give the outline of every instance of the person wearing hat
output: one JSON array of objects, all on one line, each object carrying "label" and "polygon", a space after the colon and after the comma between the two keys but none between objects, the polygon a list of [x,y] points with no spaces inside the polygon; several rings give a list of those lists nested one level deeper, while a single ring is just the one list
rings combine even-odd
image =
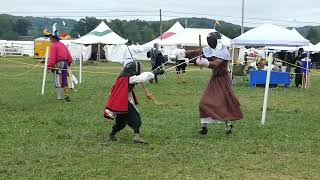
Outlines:
[{"label": "person wearing hat", "polygon": [[60,41],[60,37],[57,31],[56,26],[56,22],[53,26],[53,33],[49,33],[45,28],[44,32],[45,36],[50,37],[50,43],[51,41],[50,49],[49,53],[50,51],[49,61],[47,66],[48,70],[49,73],[51,69],[54,76],[54,84],[57,89],[58,97],[59,100],[62,100],[62,88],[64,92],[64,98],[66,101],[70,101],[69,92],[69,87],[71,87],[72,80],[71,75],[68,70],[72,62],[72,58],[70,53],[66,46],[62,43]]},{"label": "person wearing hat", "polygon": [[141,63],[136,61],[132,61],[127,63],[117,79],[115,83],[112,88],[104,110],[104,117],[107,119],[114,119],[114,126],[112,127],[112,131],[109,135],[109,140],[115,141],[118,139],[114,136],[120,131],[127,125],[131,127],[134,132],[134,136],[133,141],[135,143],[148,144],[140,135],[141,118],[139,113],[136,107],[137,103],[137,99],[133,90],[136,84],[146,82],[150,80],[155,79],[156,76],[164,73],[164,70],[158,69],[152,72],[143,72]]},{"label": "person wearing hat", "polygon": [[[233,92],[231,80],[228,69],[228,63],[231,59],[230,54],[227,48],[222,46],[220,39],[222,37],[215,33],[210,33],[207,38],[209,46],[202,49],[203,54],[205,58],[195,60],[197,64],[212,69],[212,75],[209,81],[209,83],[202,96],[200,100],[199,109],[200,113],[200,117],[201,129],[199,133],[205,136],[208,132],[208,123],[212,123],[216,122],[225,124],[226,134],[231,134],[233,126],[230,122],[244,118],[240,108],[240,104]],[[218,40],[214,39],[218,38]]]}]

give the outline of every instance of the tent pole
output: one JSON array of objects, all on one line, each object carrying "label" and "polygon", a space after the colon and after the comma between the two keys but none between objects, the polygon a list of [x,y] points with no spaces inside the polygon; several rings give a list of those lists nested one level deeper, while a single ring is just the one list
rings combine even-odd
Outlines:
[{"label": "tent pole", "polygon": [[231,65],[231,69],[230,76],[231,74],[231,79],[232,81],[233,71],[234,57],[234,43],[232,40],[232,56]]},{"label": "tent pole", "polygon": [[83,55],[81,51],[80,59],[80,63],[79,67],[80,65],[79,69],[80,67],[79,72],[79,84],[83,83],[82,82],[82,69]]},{"label": "tent pole", "polygon": [[46,47],[46,53],[45,60],[45,64],[43,72],[43,76],[42,87],[41,94],[44,95],[45,84],[47,71],[48,56],[49,51],[49,47]]},{"label": "tent pole", "polygon": [[100,43],[98,43],[98,60],[100,63]]},{"label": "tent pole", "polygon": [[306,68],[306,78],[305,83],[306,81],[305,88],[306,89],[308,89],[309,85],[309,64],[310,50],[310,42],[308,46],[307,60],[306,65],[307,63]]},{"label": "tent pole", "polygon": [[[273,53],[270,53],[269,58],[268,56],[268,61],[267,74],[266,79],[265,90],[263,106],[262,116],[261,123],[263,125],[265,125],[266,117],[267,106],[268,102],[269,88],[271,72],[271,66],[273,58]],[[268,53],[268,50],[267,51]]]}]

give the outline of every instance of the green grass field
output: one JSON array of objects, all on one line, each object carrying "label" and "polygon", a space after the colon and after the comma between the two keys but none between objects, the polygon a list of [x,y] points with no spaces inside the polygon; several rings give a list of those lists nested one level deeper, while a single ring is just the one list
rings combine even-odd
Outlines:
[{"label": "green grass field", "polygon": [[[43,69],[37,68],[24,76],[19,77],[3,75],[16,75],[27,71],[33,67],[17,63],[0,60],[0,179],[320,179],[320,77],[318,73],[311,76],[311,87],[309,91],[298,90],[294,87],[271,89],[266,127],[260,125],[264,88],[250,88],[246,85],[235,85],[234,90],[241,104],[244,115],[244,119],[235,123],[235,133],[229,136],[224,134],[224,128],[222,124],[213,124],[209,126],[209,134],[205,136],[199,136],[198,101],[212,73],[206,70],[187,72],[188,78],[188,84],[177,84],[175,74],[171,73],[166,74],[166,78],[161,78],[159,84],[147,84],[150,90],[158,100],[166,103],[165,107],[158,107],[146,98],[141,87],[135,87],[140,102],[138,106],[143,122],[141,133],[145,139],[149,141],[150,145],[137,145],[132,142],[133,132],[128,126],[118,134],[119,142],[110,142],[106,140],[108,134],[111,130],[112,124],[104,119],[102,115],[109,90],[118,75],[106,73],[119,73],[121,65],[112,63],[88,65],[84,66],[83,81],[71,94],[71,102],[58,101],[53,87],[51,74],[48,75],[44,96],[40,96]],[[34,64],[35,60],[27,58],[10,58],[11,60]],[[76,76],[78,67],[73,67]],[[193,71],[198,67],[191,67]]]}]

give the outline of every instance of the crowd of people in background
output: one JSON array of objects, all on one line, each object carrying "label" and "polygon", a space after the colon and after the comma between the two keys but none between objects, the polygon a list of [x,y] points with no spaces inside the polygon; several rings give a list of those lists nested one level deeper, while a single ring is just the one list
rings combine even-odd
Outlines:
[{"label": "crowd of people in background", "polygon": [[[320,63],[320,58],[319,53],[313,53],[304,51],[304,48],[300,48],[296,51],[279,51],[274,53],[274,56],[276,59],[273,59],[272,66],[272,70],[275,71],[284,71],[290,73],[294,79],[295,86],[298,88],[302,86],[303,77],[303,73],[305,73],[304,68],[302,62],[302,61],[306,61],[308,59],[311,61],[309,65],[308,63],[309,68],[319,68]],[[265,70],[268,64],[266,57],[267,56],[263,54],[265,51],[258,53],[254,48],[250,48],[251,51],[246,51],[244,54],[244,64],[249,66],[249,69],[264,70]],[[277,62],[277,60],[275,60],[280,58],[281,62]]]}]

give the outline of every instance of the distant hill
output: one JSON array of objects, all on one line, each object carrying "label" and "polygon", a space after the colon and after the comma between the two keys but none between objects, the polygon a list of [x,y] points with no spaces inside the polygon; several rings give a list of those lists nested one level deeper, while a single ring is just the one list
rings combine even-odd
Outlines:
[{"label": "distant hill", "polygon": [[[52,25],[57,22],[61,33],[65,32],[69,33],[73,28],[73,27],[77,22],[76,20],[70,19],[53,18],[35,17],[28,16],[26,17],[19,16],[15,16],[4,14],[0,14],[0,39],[19,39],[20,34],[18,32],[20,28],[23,28],[23,26],[18,28],[16,23],[20,20],[24,20],[25,22],[29,22],[32,24],[26,28],[26,35],[30,37],[30,39],[35,38],[36,38],[43,35],[42,33],[45,28],[47,28],[51,33],[52,29]],[[63,25],[63,21],[65,22],[65,26]],[[10,37],[5,37],[8,36]]]},{"label": "distant hill", "polygon": [[320,42],[320,26],[303,26],[305,27],[297,28],[297,31],[301,34],[306,38],[310,40],[311,43],[316,44]]},{"label": "distant hill", "polygon": [[[80,20],[57,18],[33,17],[27,16],[27,17],[7,15],[8,14],[0,14],[0,39],[33,39],[42,36],[42,32],[46,28],[51,32],[53,23],[58,23],[59,32],[62,33],[66,32],[76,38],[79,35],[83,35],[89,32],[101,22],[101,19],[97,19],[93,17],[87,17]],[[124,38],[129,39],[141,44],[149,41],[159,36],[160,32],[159,28],[160,22],[158,21],[130,20],[132,21],[115,19],[111,21],[105,21],[111,29]],[[178,20],[183,26],[187,25],[188,28],[214,28],[214,20],[205,18],[198,18],[192,17],[190,18],[179,18],[166,21],[163,21],[163,33],[167,30]],[[219,25],[216,26],[216,30],[232,39],[240,35],[241,26],[223,21],[219,21]],[[296,28],[301,34],[315,44],[320,41],[320,26],[305,26],[305,27]],[[251,28],[245,28],[246,31]]]}]

